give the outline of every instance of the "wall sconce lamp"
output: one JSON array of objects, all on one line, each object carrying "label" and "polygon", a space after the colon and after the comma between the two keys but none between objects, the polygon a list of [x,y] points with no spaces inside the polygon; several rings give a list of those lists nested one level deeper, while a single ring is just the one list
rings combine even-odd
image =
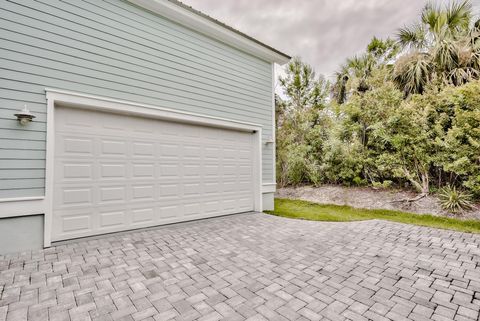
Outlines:
[{"label": "wall sconce lamp", "polygon": [[28,109],[26,104],[23,109],[18,113],[14,114],[14,116],[16,116],[21,125],[24,126],[26,125],[34,119],[37,116],[33,115]]}]

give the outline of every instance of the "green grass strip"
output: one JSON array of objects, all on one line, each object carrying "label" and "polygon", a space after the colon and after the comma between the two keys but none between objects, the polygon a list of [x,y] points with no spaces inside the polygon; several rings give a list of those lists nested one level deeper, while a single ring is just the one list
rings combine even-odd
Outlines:
[{"label": "green grass strip", "polygon": [[319,204],[300,200],[280,199],[275,199],[274,211],[266,211],[266,213],[278,216],[290,218],[318,221],[341,222],[347,222],[377,219],[436,228],[452,230],[463,232],[476,233],[480,233],[480,220],[464,220],[453,218],[442,217],[424,214],[416,214],[398,211],[374,209],[359,209],[348,206],[330,205]]}]

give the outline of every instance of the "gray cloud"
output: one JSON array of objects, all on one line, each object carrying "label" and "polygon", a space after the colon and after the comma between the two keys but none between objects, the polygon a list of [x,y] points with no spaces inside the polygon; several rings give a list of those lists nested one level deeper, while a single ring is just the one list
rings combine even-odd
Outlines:
[{"label": "gray cloud", "polygon": [[[342,62],[347,58],[364,50],[370,39],[374,36],[385,38],[389,36],[394,37],[397,29],[416,20],[421,9],[425,4],[427,0],[269,0],[183,0],[183,2],[265,43],[293,56],[300,56],[315,68],[317,72],[330,77]],[[480,7],[480,0],[472,0],[478,13]],[[443,3],[447,0],[435,0]]]}]

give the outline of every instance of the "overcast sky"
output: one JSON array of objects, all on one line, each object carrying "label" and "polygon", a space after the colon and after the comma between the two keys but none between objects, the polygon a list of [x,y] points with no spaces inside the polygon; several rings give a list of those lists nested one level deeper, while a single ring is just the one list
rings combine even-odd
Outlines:
[{"label": "overcast sky", "polygon": [[[346,58],[362,51],[373,36],[382,37],[394,36],[397,29],[418,19],[419,13],[427,1],[421,0],[181,0],[185,3],[263,42],[292,56],[299,56],[314,67],[316,71],[330,77],[338,67]],[[480,8],[480,0],[472,0],[477,12]],[[442,3],[446,0],[435,0]]]}]

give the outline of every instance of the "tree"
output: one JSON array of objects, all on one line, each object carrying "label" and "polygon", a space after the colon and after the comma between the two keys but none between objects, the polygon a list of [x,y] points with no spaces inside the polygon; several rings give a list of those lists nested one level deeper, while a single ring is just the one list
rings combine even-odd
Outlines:
[{"label": "tree", "polygon": [[[346,61],[335,74],[336,80],[332,88],[332,94],[337,103],[341,104],[347,101],[349,94],[354,92],[363,93],[370,89],[370,86],[368,82],[369,78],[374,70],[377,69],[388,66],[392,60],[397,55],[399,46],[393,40],[389,39],[383,40],[376,37],[373,37],[364,54],[355,56],[347,59]],[[350,84],[351,89],[347,88]]]},{"label": "tree", "polygon": [[328,84],[323,76],[317,76],[311,66],[303,62],[298,57],[294,57],[289,63],[286,68],[286,77],[279,77],[280,83],[287,98],[289,107],[294,110],[302,110],[310,108],[323,108],[325,104],[325,99],[327,95],[327,90]]},{"label": "tree", "polygon": [[303,62],[298,58],[294,58],[287,66],[285,71],[286,75],[280,78],[280,83],[284,92],[286,99],[277,98],[276,102],[277,118],[277,178],[280,185],[289,184],[298,184],[303,182],[308,179],[309,168],[313,168],[306,161],[310,156],[311,145],[309,143],[309,136],[313,133],[312,129],[321,122],[320,115],[326,104],[326,100],[329,90],[329,85],[323,76],[317,76],[311,66]]},{"label": "tree", "polygon": [[432,82],[442,85],[449,84],[457,86],[464,84],[471,80],[479,78],[480,48],[478,41],[480,35],[478,26],[473,21],[472,4],[468,0],[461,2],[452,2],[442,7],[429,2],[422,11],[420,21],[410,26],[402,28],[398,31],[398,42],[404,53],[396,62],[393,77],[397,85],[407,95],[424,92],[428,84]]},{"label": "tree", "polygon": [[397,41],[373,38],[364,52],[346,60],[338,71],[330,93],[334,99],[327,100],[328,83],[321,77],[317,77],[313,69],[298,58],[292,61],[280,82],[284,91],[282,98],[276,96],[277,130],[277,180],[280,186],[309,183],[316,185],[324,183],[368,185],[387,187],[393,184],[404,187],[408,184],[423,196],[445,186],[463,189],[480,198],[480,59],[480,20],[474,22],[469,1],[463,1],[442,7],[429,4],[423,9],[420,21],[414,25],[401,30]]}]

